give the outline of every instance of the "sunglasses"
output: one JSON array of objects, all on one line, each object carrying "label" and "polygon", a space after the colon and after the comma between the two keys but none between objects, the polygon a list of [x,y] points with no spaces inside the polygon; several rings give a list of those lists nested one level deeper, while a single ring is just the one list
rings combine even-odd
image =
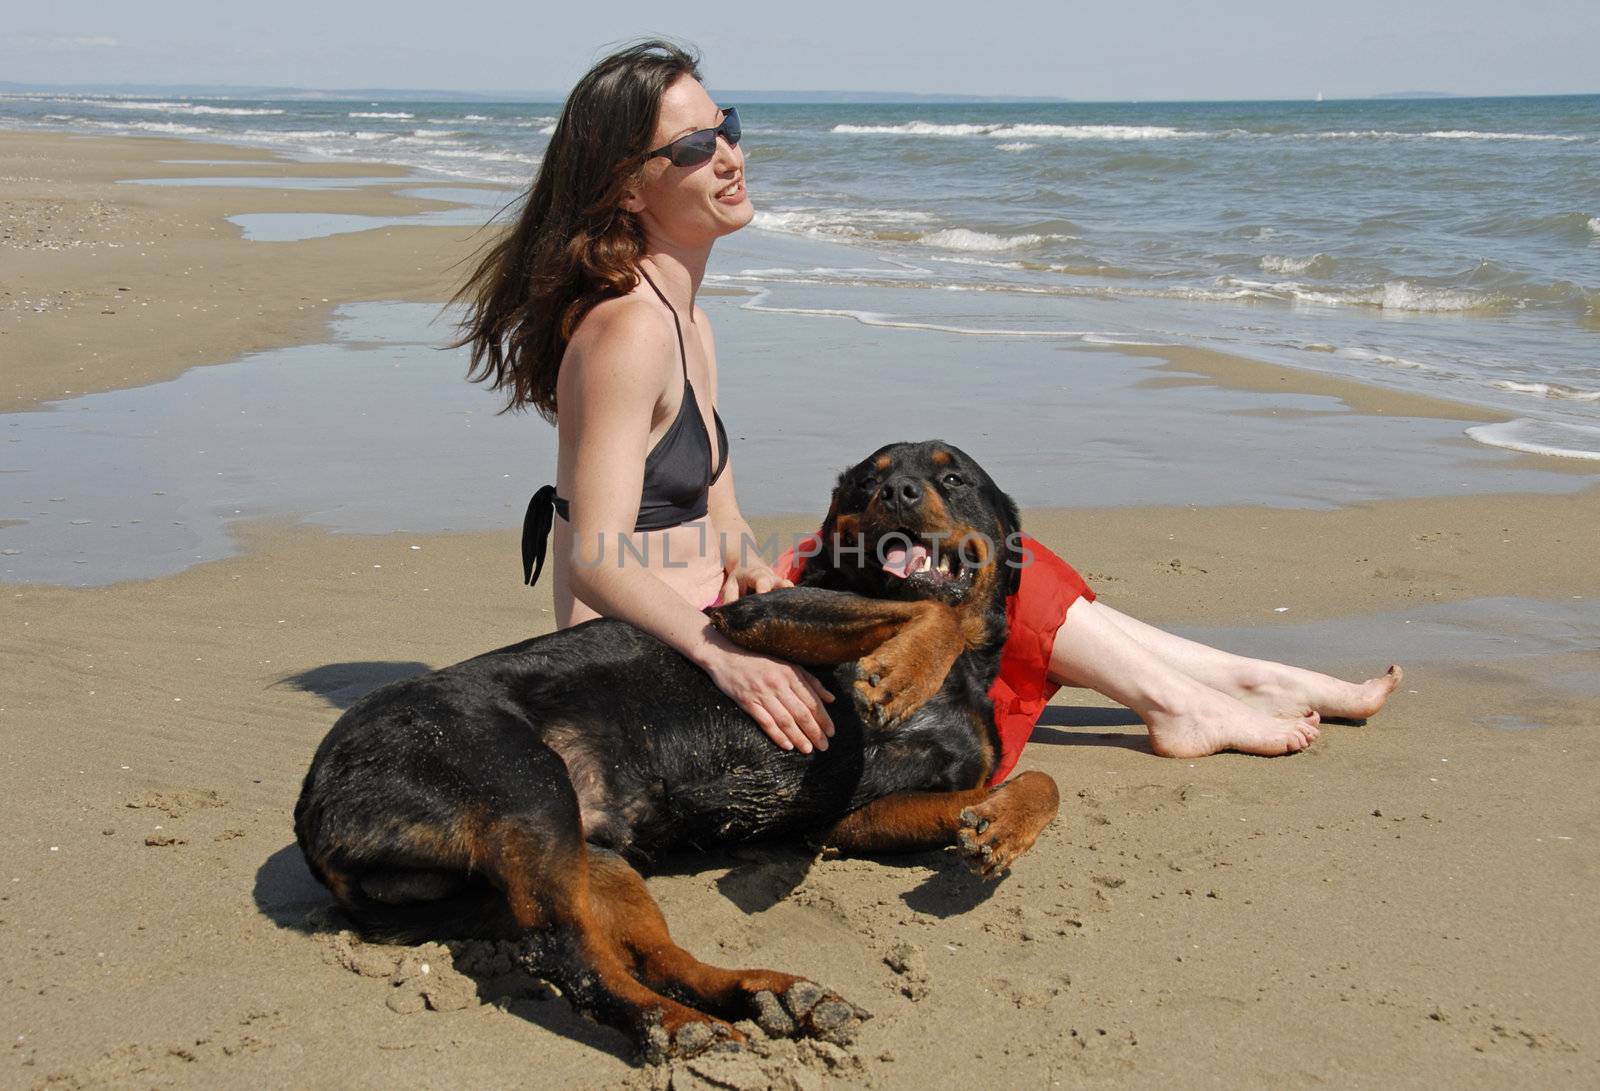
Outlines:
[{"label": "sunglasses", "polygon": [[716,139],[720,136],[732,147],[737,146],[742,135],[736,107],[723,107],[724,119],[718,126],[690,133],[646,154],[646,159],[665,157],[676,167],[690,167],[699,165],[710,159],[716,153]]}]

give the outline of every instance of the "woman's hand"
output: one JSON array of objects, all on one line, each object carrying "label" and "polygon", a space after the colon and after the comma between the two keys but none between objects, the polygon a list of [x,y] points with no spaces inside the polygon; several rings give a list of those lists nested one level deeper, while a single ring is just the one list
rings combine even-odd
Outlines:
[{"label": "woman's hand", "polygon": [[747,594],[761,594],[775,589],[795,586],[792,582],[777,575],[772,568],[764,563],[759,562],[752,564],[731,566],[726,569],[721,594],[721,602],[732,602]]},{"label": "woman's hand", "polygon": [[714,650],[702,665],[718,687],[748,713],[779,748],[808,754],[815,750],[826,750],[834,728],[824,705],[834,698],[814,675],[798,666],[741,649],[719,636],[714,636]]}]

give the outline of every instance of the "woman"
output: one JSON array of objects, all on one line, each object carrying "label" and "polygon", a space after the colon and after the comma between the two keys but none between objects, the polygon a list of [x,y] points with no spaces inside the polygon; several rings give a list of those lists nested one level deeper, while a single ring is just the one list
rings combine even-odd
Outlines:
[{"label": "woman", "polygon": [[[736,112],[719,109],[702,87],[694,57],[665,42],[644,42],[605,58],[580,80],[565,105],[518,223],[484,258],[459,296],[470,304],[461,343],[472,346],[472,378],[489,380],[517,409],[531,404],[560,429],[556,485],[536,495],[524,550],[534,579],[543,561],[543,530],[554,519],[554,607],[561,627],[602,615],[623,619],[666,642],[696,663],[784,749],[825,748],[833,729],[823,703],[832,698],[807,671],[736,648],[713,631],[701,610],[714,603],[789,585],[789,579],[739,549],[749,529],[737,505],[726,437],[716,412],[717,362],[709,321],[694,302],[714,242],[751,221]],[[1320,715],[1361,718],[1376,712],[1399,681],[1398,669],[1359,685],[1276,663],[1245,659],[1164,633],[1100,604],[1071,568],[1033,544],[1045,561],[1026,573],[1002,681],[1010,684],[1012,726],[1029,729],[1057,685],[1086,686],[1127,705],[1146,723],[1156,753],[1189,758],[1228,749],[1275,755],[1303,749],[1318,737]]]}]

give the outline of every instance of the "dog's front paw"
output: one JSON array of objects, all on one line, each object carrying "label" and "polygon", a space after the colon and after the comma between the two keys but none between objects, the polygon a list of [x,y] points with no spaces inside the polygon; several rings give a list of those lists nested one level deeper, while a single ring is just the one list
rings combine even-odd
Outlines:
[{"label": "dog's front paw", "polygon": [[756,1022],[768,1036],[777,1038],[810,1037],[845,1047],[854,1041],[861,1023],[872,1017],[870,1013],[853,1005],[813,982],[802,979],[792,985],[780,995],[765,991],[755,995]]},{"label": "dog's front paw", "polygon": [[887,730],[898,726],[925,704],[938,690],[938,684],[930,685],[914,671],[877,656],[869,656],[856,663],[856,678],[852,688],[857,712],[868,726],[880,730]]},{"label": "dog's front paw", "polygon": [[684,1013],[662,1013],[647,1020],[640,1042],[640,1057],[646,1064],[661,1064],[674,1059],[691,1057],[715,1048],[736,1048],[749,1042],[747,1037],[728,1023],[686,1008]]}]

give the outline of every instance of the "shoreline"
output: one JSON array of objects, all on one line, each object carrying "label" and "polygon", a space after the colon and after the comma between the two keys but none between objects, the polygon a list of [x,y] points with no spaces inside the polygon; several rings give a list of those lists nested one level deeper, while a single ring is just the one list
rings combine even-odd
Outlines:
[{"label": "shoreline", "polygon": [[[1021,758],[1062,785],[1063,815],[1000,884],[974,882],[934,853],[907,858],[818,860],[783,844],[672,856],[648,881],[682,945],[710,961],[803,972],[876,1013],[852,1054],[797,1069],[798,1087],[1157,1083],[1587,1086],[1600,1079],[1600,986],[1582,942],[1597,926],[1600,826],[1591,800],[1600,765],[1593,734],[1600,570],[1590,560],[1600,489],[1564,475],[1565,490],[1414,496],[1329,506],[1165,505],[1029,508],[1024,524],[1079,567],[1108,603],[1156,623],[1273,642],[1310,627],[1309,667],[1376,674],[1395,653],[1362,636],[1380,621],[1415,655],[1392,705],[1367,727],[1335,726],[1298,758],[1156,759],[1132,717],[1085,691],[1062,691]],[[529,981],[466,975],[449,951],[364,945],[340,933],[295,847],[289,817],[310,753],[342,708],[375,686],[549,629],[549,586],[521,588],[515,530],[358,534],[259,518],[232,524],[240,551],[167,576],[80,587],[11,583],[0,645],[9,682],[0,704],[8,863],[0,914],[9,961],[7,1086],[509,1085],[526,1081],[530,1060],[550,1085],[640,1088],[664,1084],[669,1071],[631,1068],[621,1037],[583,1022]],[[458,228],[408,227],[294,243],[244,243],[220,217],[247,210],[364,213],[405,201],[379,192],[113,187],[112,212],[90,215],[126,155],[178,157],[205,143],[62,139],[13,170],[70,180],[56,199],[43,181],[0,181],[5,212],[80,202],[82,236],[51,220],[68,253],[34,249],[0,306],[49,284],[72,284],[71,306],[53,314],[0,309],[1,408],[40,407],[61,387],[124,390],[270,348],[325,340],[334,305],[354,298],[436,300],[443,260],[470,242]],[[1338,422],[1351,443],[1381,416],[1448,426],[1456,409],[1272,365],[1153,348],[1130,386],[1181,395],[1236,383],[1267,412],[1313,421],[1323,398],[1342,399]],[[722,344],[749,348],[751,387],[822,344],[783,327],[732,339],[718,312]],[[1504,458],[1463,438],[1444,464],[1522,482],[1557,458]],[[147,303],[138,338],[100,321],[98,291],[128,285]],[[430,961],[443,998],[429,1011],[399,955]],[[755,518],[757,532],[807,532],[814,518]],[[108,364],[63,380],[79,341]],[[234,277],[246,277],[254,305],[246,323],[232,313]],[[403,477],[376,501],[413,504],[419,491]],[[312,165],[266,162],[251,169],[305,175]],[[706,1079],[678,1065],[673,1086]],[[382,173],[340,162],[344,178]]]}]

